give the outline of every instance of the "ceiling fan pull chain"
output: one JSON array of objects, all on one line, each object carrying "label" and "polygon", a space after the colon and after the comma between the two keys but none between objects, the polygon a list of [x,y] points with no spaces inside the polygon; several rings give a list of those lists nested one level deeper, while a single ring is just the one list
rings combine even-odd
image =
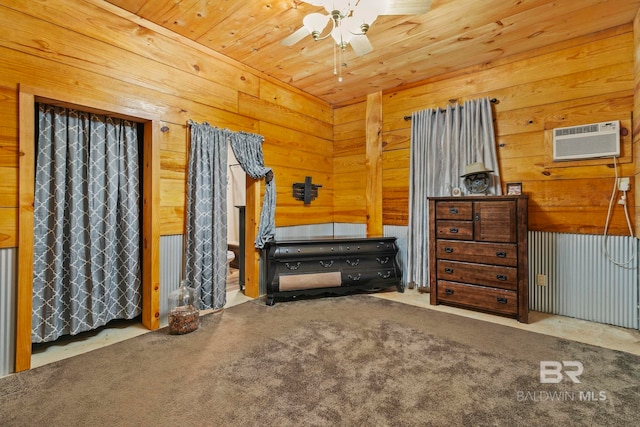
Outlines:
[{"label": "ceiling fan pull chain", "polygon": [[336,52],[337,46],[334,42],[333,47],[334,71],[334,75],[336,75],[338,74],[337,65],[337,54]]},{"label": "ceiling fan pull chain", "polygon": [[342,68],[343,60],[344,48],[340,47],[339,50],[339,60],[337,65],[338,67],[338,81],[341,82],[343,81],[342,74]]}]

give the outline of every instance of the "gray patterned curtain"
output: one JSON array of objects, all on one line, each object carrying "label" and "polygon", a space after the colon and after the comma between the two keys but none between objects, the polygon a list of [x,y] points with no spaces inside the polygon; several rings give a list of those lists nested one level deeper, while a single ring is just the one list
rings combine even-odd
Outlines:
[{"label": "gray patterned curtain", "polygon": [[34,222],[34,261],[32,342],[48,342],[67,334],[75,334],[102,326],[114,319],[130,319],[141,313],[140,260],[139,162],[137,128],[135,124],[122,120],[53,106],[39,105],[35,187]]},{"label": "gray patterned curtain", "polygon": [[271,169],[264,167],[262,148],[263,137],[259,135],[220,129],[211,126],[207,123],[199,124],[189,121],[191,128],[191,143],[188,163],[185,264],[185,277],[188,285],[194,288],[200,296],[201,309],[208,308],[220,309],[226,304],[227,196],[227,165],[228,143],[232,146],[235,156],[245,172],[255,179],[267,176],[267,184],[256,243],[256,247],[262,247],[274,234],[275,189]]},{"label": "gray patterned curtain", "polygon": [[226,303],[227,203],[227,175],[228,131],[212,127],[208,123],[198,124],[190,121],[191,137],[188,164],[185,261],[185,277],[187,284],[195,289],[200,298],[200,309],[222,308]]},{"label": "gray patterned curtain", "polygon": [[408,244],[407,249],[407,282],[411,285],[429,287],[429,246],[428,197],[437,196],[450,196],[452,189],[456,187],[463,188],[463,175],[466,164],[483,161],[487,168],[492,169],[494,178],[489,193],[498,195],[502,193],[497,158],[491,104],[488,98],[466,101],[462,106],[456,104],[445,109],[429,109],[412,113],[410,168]]},{"label": "gray patterned curtain", "polygon": [[255,247],[260,249],[264,247],[268,241],[273,240],[275,233],[275,221],[276,191],[275,182],[271,168],[265,167],[264,163],[262,147],[263,139],[262,135],[251,134],[240,132],[232,134],[230,139],[233,152],[245,172],[254,179],[265,178],[266,185],[257,236],[255,242]]}]

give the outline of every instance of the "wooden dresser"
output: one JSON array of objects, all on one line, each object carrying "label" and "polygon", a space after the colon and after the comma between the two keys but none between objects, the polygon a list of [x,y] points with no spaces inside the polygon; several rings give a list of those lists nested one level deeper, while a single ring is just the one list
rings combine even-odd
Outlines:
[{"label": "wooden dresser", "polygon": [[403,292],[404,288],[401,282],[402,272],[397,260],[398,248],[395,237],[380,237],[378,238],[335,238],[300,240],[286,240],[269,242],[265,248],[266,254],[266,267],[267,305],[274,305],[276,297],[293,297],[324,294],[344,294],[359,290],[373,291],[395,286],[399,292]]},{"label": "wooden dresser", "polygon": [[429,197],[430,303],[453,305],[513,317],[524,323],[528,323],[528,267],[527,218],[528,196],[474,196],[470,197]]}]

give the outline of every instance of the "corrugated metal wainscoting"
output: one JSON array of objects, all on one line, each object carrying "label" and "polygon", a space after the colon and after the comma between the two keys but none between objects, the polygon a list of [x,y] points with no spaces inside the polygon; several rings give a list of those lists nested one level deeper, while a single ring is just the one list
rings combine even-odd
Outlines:
[{"label": "corrugated metal wainscoting", "polygon": [[[604,247],[604,237],[600,235],[586,235],[530,231],[528,235],[529,241],[529,305],[531,310],[560,315],[635,329],[640,329],[638,313],[639,298],[638,256],[626,266],[618,266],[607,257]],[[638,241],[635,237],[609,236],[607,240],[607,250],[612,260],[624,263],[638,253]],[[547,283],[543,287],[541,281]]]},{"label": "corrugated metal wainscoting", "polygon": [[15,324],[16,314],[17,268],[18,248],[10,248],[8,249],[0,249],[0,376],[5,376],[15,371]]},{"label": "corrugated metal wainscoting", "polygon": [[160,237],[160,327],[168,326],[168,295],[173,291],[179,288],[182,275],[183,255],[183,235],[168,235]]},{"label": "corrugated metal wainscoting", "polygon": [[331,237],[333,234],[333,224],[329,223],[325,223],[321,224],[303,225],[296,226],[276,227],[275,234],[275,241],[316,238]]},{"label": "corrugated metal wainscoting", "polygon": [[402,269],[403,275],[402,282],[406,289],[407,286],[406,276],[407,266],[407,238],[408,226],[402,226],[384,225],[384,236],[389,237],[397,237],[398,253],[398,261]]}]

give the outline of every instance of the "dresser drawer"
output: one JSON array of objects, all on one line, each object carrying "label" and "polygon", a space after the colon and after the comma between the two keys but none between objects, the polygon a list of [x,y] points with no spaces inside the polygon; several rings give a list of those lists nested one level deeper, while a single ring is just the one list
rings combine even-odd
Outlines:
[{"label": "dresser drawer", "polygon": [[387,287],[386,281],[393,281],[399,278],[398,271],[394,268],[390,268],[386,269],[371,270],[349,271],[342,271],[342,286],[349,286],[356,285],[360,283],[367,283],[373,286],[380,285],[380,286]]},{"label": "dresser drawer", "polygon": [[443,259],[510,266],[516,267],[518,260],[517,255],[517,244],[500,244],[473,242],[464,242],[452,240],[437,240],[437,258]]},{"label": "dresser drawer", "polygon": [[378,254],[383,252],[396,253],[397,251],[397,247],[394,240],[385,239],[387,240],[379,239],[381,240],[355,241],[341,244],[341,250],[342,254],[348,256],[352,256],[355,254],[368,254],[373,253]]},{"label": "dresser drawer", "polygon": [[338,256],[340,249],[339,245],[332,242],[326,242],[313,245],[298,244],[275,246],[270,249],[270,258],[278,260],[285,259],[289,260],[299,258],[317,257]]},{"label": "dresser drawer", "polygon": [[342,264],[341,268],[345,271],[354,269],[363,270],[372,270],[394,268],[396,256],[395,254],[381,254],[377,256],[358,256],[358,254],[353,254],[353,255],[346,257],[341,260]]},{"label": "dresser drawer", "polygon": [[313,259],[300,259],[282,260],[274,264],[276,274],[293,274],[316,273],[340,271],[340,259],[336,257],[335,258]]},{"label": "dresser drawer", "polygon": [[437,238],[464,240],[473,240],[473,221],[461,221],[441,220],[437,220],[436,233]]},{"label": "dresser drawer", "polygon": [[437,297],[439,301],[464,306],[510,315],[515,315],[517,312],[517,293],[513,291],[456,283],[439,280],[437,286]]},{"label": "dresser drawer", "polygon": [[444,219],[461,220],[472,220],[472,214],[473,204],[469,201],[444,201],[442,202],[437,202],[436,207],[436,218],[440,220]]},{"label": "dresser drawer", "polygon": [[444,279],[448,281],[452,281],[473,284],[479,284],[487,286],[513,290],[517,289],[517,268],[510,267],[452,261],[443,260],[437,259],[437,274],[439,279]]}]

